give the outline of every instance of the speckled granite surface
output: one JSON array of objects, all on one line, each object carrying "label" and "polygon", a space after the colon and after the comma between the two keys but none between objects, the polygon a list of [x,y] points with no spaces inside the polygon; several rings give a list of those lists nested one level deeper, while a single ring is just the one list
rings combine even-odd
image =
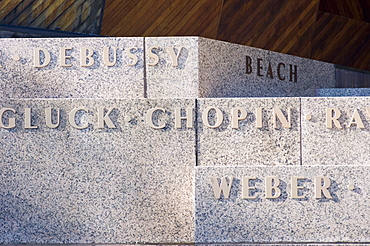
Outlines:
[{"label": "speckled granite surface", "polygon": [[[196,242],[210,243],[215,242],[221,243],[226,242],[255,242],[264,243],[293,242],[370,242],[370,229],[369,224],[370,218],[369,189],[370,179],[368,174],[370,170],[369,166],[277,166],[272,168],[264,166],[244,167],[229,167],[196,167],[195,190],[195,218],[196,222],[195,237]],[[222,194],[220,199],[215,199],[210,181],[212,177],[220,178],[225,177],[234,177],[229,198],[225,199]],[[329,178],[331,183],[328,189],[333,199],[327,199],[323,194],[322,199],[314,199],[314,180],[315,176],[324,176]],[[265,199],[265,180],[266,176],[277,176],[280,180],[281,197],[274,199]],[[250,196],[256,195],[258,199],[242,199],[242,178],[250,176],[258,178],[249,182],[249,186],[255,186],[257,190],[251,190]],[[291,199],[291,180],[292,176],[305,177],[297,184],[306,188],[300,190],[299,194],[306,197],[301,199]],[[350,184],[354,184],[353,190],[348,189]]]},{"label": "speckled granite surface", "polygon": [[[45,38],[30,39],[26,38],[22,39],[0,39],[0,64],[3,68],[0,68],[0,98],[140,98],[144,97],[143,38],[128,38]],[[50,52],[50,62],[48,66],[38,68],[34,67],[34,48],[42,48]],[[81,48],[91,48],[93,52],[94,64],[91,66],[83,67],[80,59],[82,53]],[[109,62],[113,62],[113,47],[117,47],[117,56],[115,65],[108,66],[103,63],[103,47],[110,47],[110,58]],[[67,47],[72,49],[64,52],[67,56],[72,56],[64,62],[71,67],[61,67],[61,48]],[[138,63],[134,66],[127,65],[135,62],[125,54],[131,47],[137,47],[137,50],[130,51],[138,57]],[[40,52],[40,63],[45,65],[44,52]],[[89,65],[93,63],[88,63],[88,57],[85,62]]]},{"label": "speckled granite surface", "polygon": [[[195,37],[145,37],[147,93],[148,98],[179,98],[236,97],[282,97],[315,96],[317,88],[329,88],[335,86],[335,69],[333,64],[326,63],[269,51],[215,40]],[[175,68],[167,47],[174,47],[173,54],[178,55],[177,59],[178,63]],[[156,61],[152,54],[159,57],[158,63],[152,66]],[[246,61],[249,56],[251,61]]]},{"label": "speckled granite surface", "polygon": [[[302,104],[302,165],[370,165],[367,161],[370,157],[368,142],[370,138],[370,97],[362,97],[358,98],[354,97],[339,97],[335,98],[301,98]],[[331,129],[327,129],[326,122],[327,108],[336,108],[338,111],[338,126],[343,128],[339,130],[332,120]],[[350,121],[354,114],[358,114],[360,121],[356,124],[350,124]],[[328,114],[335,118],[335,110],[331,110]],[[351,122],[357,122],[353,118]],[[365,128],[360,130],[360,126]],[[309,121],[306,117],[310,116]],[[362,121],[363,126],[359,125]]]},{"label": "speckled granite surface", "polygon": [[[218,99],[197,99],[198,115],[198,165],[216,166],[239,165],[243,166],[258,165],[300,165],[300,98],[236,98],[232,99],[228,98]],[[223,121],[220,127],[214,128],[207,127],[202,119],[206,112],[206,107],[216,107],[223,113]],[[291,128],[284,128],[279,119],[276,117],[277,129],[274,128],[273,113],[273,107],[278,107],[281,111],[287,120],[289,109],[291,110]],[[232,108],[239,108],[245,109],[246,117],[242,117],[241,112],[238,112],[238,116],[242,118],[239,122],[238,129],[232,129],[232,116]],[[257,128],[256,123],[257,108],[262,108],[262,123],[261,128]],[[214,108],[209,112],[209,122],[215,126],[217,119]]]},{"label": "speckled granite surface", "polygon": [[[209,39],[199,38],[199,97],[284,97],[315,96],[317,88],[328,88],[335,87],[335,69],[333,64],[326,63],[260,49]],[[290,71],[297,74],[296,83],[294,74],[290,75]],[[251,58],[248,67],[247,56]]]},{"label": "speckled granite surface", "polygon": [[[68,99],[40,100],[6,100],[0,102],[1,107],[10,107],[16,110],[16,127],[12,129],[0,129],[0,143],[2,150],[0,166],[0,244],[27,243],[184,243],[193,241],[193,211],[194,207],[193,180],[195,134],[193,129],[174,129],[173,111],[174,107],[194,107],[194,100],[149,100],[141,99],[121,100],[117,99],[109,100]],[[144,115],[152,107],[160,107],[166,110],[165,114],[160,113],[158,123],[166,122],[165,128],[157,130],[148,127],[144,120]],[[97,129],[97,107],[115,108],[109,115],[116,129]],[[60,126],[54,129],[45,126],[44,111],[45,107],[60,108]],[[68,122],[67,114],[74,108],[84,106],[88,113],[78,112],[75,118],[79,126],[89,123],[89,127],[83,130],[74,129]],[[32,125],[39,125],[38,129],[24,129],[24,111],[25,107],[32,108]],[[6,112],[3,121],[6,125],[8,117],[12,117],[12,113]],[[56,115],[52,123],[57,123]],[[153,122],[157,124],[156,115]]]},{"label": "speckled granite surface", "polygon": [[[294,98],[314,95],[317,88],[334,86],[334,66],[329,64],[229,43],[196,37],[162,38],[3,39],[0,57],[0,108],[14,108],[15,113],[6,111],[0,125],[0,144],[2,151],[0,166],[0,244],[149,244],[222,243],[276,243],[280,245],[295,243],[370,242],[369,169],[369,98]],[[230,198],[217,200],[213,196],[210,178],[234,177]],[[315,176],[330,177],[333,199],[314,199],[313,190]],[[175,107],[194,108],[194,128],[185,128],[185,119],[180,130],[175,127]],[[267,176],[279,177],[282,196],[276,199],[263,198],[264,183]],[[254,175],[257,199],[241,199],[241,178]],[[35,47],[45,48],[52,54],[49,66],[33,68],[33,51]],[[338,122],[344,129],[325,129],[325,114],[328,107],[336,107],[342,115]],[[102,54],[103,46],[118,47],[117,65],[104,65]],[[292,176],[305,177],[297,184],[306,187],[299,191],[307,197],[298,200],[290,198]],[[94,51],[94,66],[81,67],[80,48],[89,47]],[[286,119],[291,108],[291,125],[287,129],[279,119],[275,130],[273,123],[273,107],[278,107]],[[144,114],[155,107],[165,109],[165,114],[158,111],[153,116],[153,126],[165,124],[161,129],[150,128]],[[66,62],[72,67],[60,67],[60,47],[72,47],[66,54],[73,56]],[[60,125],[50,128],[58,122],[55,109],[50,123],[45,117],[45,108],[60,108]],[[131,51],[139,57],[136,66],[128,65],[136,60],[124,53],[132,47],[139,47]],[[297,82],[290,81],[289,69],[297,69]],[[70,112],[77,107],[85,107],[75,117],[69,118]],[[15,128],[5,129],[9,119],[15,115]],[[261,126],[257,126],[257,108],[262,108]],[[359,112],[351,127],[346,127],[354,112]],[[32,108],[29,123],[25,108]],[[255,97],[251,98],[205,98],[201,97]],[[98,107],[104,107],[103,116],[98,116]],[[219,109],[222,118],[214,116],[215,108]],[[358,129],[358,117],[363,122],[363,129]],[[213,108],[207,117],[204,113],[209,107]],[[109,112],[113,108],[105,122],[101,119]],[[47,98],[43,99],[10,99],[6,98]],[[144,97],[172,99],[136,99]],[[233,107],[235,117],[241,121],[233,122]],[[111,123],[117,128],[108,129]]]},{"label": "speckled granite surface", "polygon": [[317,96],[322,97],[349,97],[349,96],[353,97],[366,96],[370,96],[370,88],[324,88],[322,89],[318,89],[317,92]]},{"label": "speckled granite surface", "polygon": [[[0,98],[162,98],[232,97],[270,97],[315,96],[317,88],[329,88],[335,86],[334,65],[231,43],[196,37],[156,37],[138,38],[127,37],[123,38],[60,38],[38,39],[1,39],[0,60]],[[104,61],[104,47],[109,47],[109,59]],[[34,51],[37,47],[45,50],[37,52],[41,57],[37,59]],[[114,48],[117,48],[116,62],[114,65]],[[50,63],[47,62],[48,58],[46,54],[50,54]],[[82,54],[87,54],[86,59],[82,58]],[[92,54],[92,58],[87,57]]]},{"label": "speckled granite surface", "polygon": [[[199,50],[198,43],[199,37],[145,37],[146,63],[147,98],[198,98],[199,77],[199,67],[198,54]],[[174,59],[178,62],[174,65],[174,61],[171,57],[168,47],[173,47],[172,51],[177,57]],[[155,54],[159,59],[157,65],[150,65],[155,63],[155,58],[151,58],[152,54]]]}]

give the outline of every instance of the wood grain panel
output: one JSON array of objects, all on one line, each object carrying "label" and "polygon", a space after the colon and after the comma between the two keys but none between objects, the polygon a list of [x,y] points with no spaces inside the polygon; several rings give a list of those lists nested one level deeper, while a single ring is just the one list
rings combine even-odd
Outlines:
[{"label": "wood grain panel", "polygon": [[366,21],[365,18],[363,9],[361,4],[359,0],[321,0],[320,3],[319,10],[325,12],[330,13],[357,20],[362,21]]},{"label": "wood grain panel", "polygon": [[23,1],[21,0],[3,0],[1,1],[0,2],[0,19],[2,20],[12,11]]},{"label": "wood grain panel", "polygon": [[334,63],[365,70],[370,70],[370,24],[368,23],[359,21],[328,13],[320,12],[318,15],[315,31],[312,43],[312,52],[310,58]]},{"label": "wood grain panel", "polygon": [[[217,0],[105,0],[0,0],[0,23],[61,30],[74,32],[99,33],[102,26],[101,34],[111,36],[178,36],[187,35],[208,37],[285,53],[329,62],[366,70],[370,70],[370,32],[369,28],[370,12],[370,0],[364,0]],[[104,11],[103,22],[101,23],[101,17]]]},{"label": "wood grain panel", "polygon": [[248,1],[238,0],[225,0],[220,22],[217,38],[227,41],[271,50],[301,56],[308,56],[310,51],[307,47],[309,47],[317,12],[319,0],[309,0],[293,1],[289,0],[273,1],[266,1],[252,0]]},{"label": "wood grain panel", "polygon": [[104,0],[11,0],[13,1],[3,0],[0,3],[0,10],[1,24],[6,24],[48,29],[56,29],[65,31],[78,32],[84,31],[92,34],[96,34],[100,33],[101,21],[104,5]]},{"label": "wood grain panel", "polygon": [[117,36],[160,36],[183,35],[195,35],[215,38],[217,33],[219,19],[222,6],[223,0],[200,0],[196,1],[170,0],[142,0],[126,1],[106,0],[105,10],[103,20],[102,31],[102,35]]}]

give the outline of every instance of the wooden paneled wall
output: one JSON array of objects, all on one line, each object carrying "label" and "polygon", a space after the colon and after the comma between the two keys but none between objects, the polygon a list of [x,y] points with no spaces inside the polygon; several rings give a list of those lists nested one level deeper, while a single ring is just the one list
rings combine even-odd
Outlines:
[{"label": "wooden paneled wall", "polygon": [[110,36],[169,36],[178,35],[201,36],[257,47],[270,50],[334,63],[359,69],[370,70],[370,0],[242,0],[132,0],[128,1],[106,0],[106,4],[102,26],[102,34]]},{"label": "wooden paneled wall", "polygon": [[218,26],[223,0],[135,0],[127,1],[107,0],[104,15],[101,35],[118,36],[158,36],[189,35],[216,38]]},{"label": "wooden paneled wall", "polygon": [[334,63],[359,69],[370,71],[370,0],[364,0],[191,0],[63,0],[0,0],[0,24],[6,24],[94,34],[100,34],[110,36],[199,36],[217,39],[252,46],[265,49]]},{"label": "wooden paneled wall", "polygon": [[104,0],[0,0],[0,24],[5,24],[19,26],[23,26],[56,30],[94,34],[100,34],[101,22],[104,5]]}]

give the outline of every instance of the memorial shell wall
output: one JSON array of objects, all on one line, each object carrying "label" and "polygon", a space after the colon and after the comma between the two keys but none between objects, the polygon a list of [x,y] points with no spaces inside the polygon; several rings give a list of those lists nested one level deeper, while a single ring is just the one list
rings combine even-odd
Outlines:
[{"label": "memorial shell wall", "polygon": [[0,140],[2,148],[0,163],[0,244],[209,244],[318,243],[322,244],[365,243],[370,241],[369,171],[370,101],[368,96],[336,97],[317,97],[317,90],[335,94],[335,65],[240,45],[196,37],[152,37],[148,38],[92,38],[2,39],[0,52]]}]

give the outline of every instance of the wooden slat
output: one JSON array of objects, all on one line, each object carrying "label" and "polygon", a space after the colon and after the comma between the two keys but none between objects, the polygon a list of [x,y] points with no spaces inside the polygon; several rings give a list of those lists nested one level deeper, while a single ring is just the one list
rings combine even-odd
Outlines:
[{"label": "wooden slat", "polygon": [[137,28],[147,21],[147,19],[151,17],[163,3],[159,2],[153,6],[150,2],[151,1],[141,1],[142,5],[141,3],[140,8],[138,3],[135,8],[135,11],[131,11],[131,12],[127,17],[125,21],[125,25],[127,26],[126,32],[128,36],[133,36],[137,35]]},{"label": "wooden slat", "polygon": [[314,29],[319,0],[309,0],[293,1],[289,0],[271,1],[265,1],[251,0],[247,1],[239,0],[226,0],[222,12],[217,38],[227,41],[291,54],[303,56],[308,56],[310,51],[309,45]]},{"label": "wooden slat", "polygon": [[203,13],[206,9],[205,6],[207,2],[208,1],[197,1],[193,8],[186,12],[182,19],[173,26],[169,31],[169,35],[186,35],[186,34],[183,30],[186,25],[190,25],[189,24],[188,20],[192,20],[190,19],[196,20],[198,16],[196,14],[198,13],[198,9],[202,10],[199,12]]},{"label": "wooden slat", "polygon": [[0,19],[3,20],[10,12],[14,10],[14,8],[22,2],[22,0],[3,0],[1,1],[0,2]]},{"label": "wooden slat", "polygon": [[31,5],[33,1],[31,0],[24,0],[18,4],[3,20],[6,23],[13,24],[11,25],[16,25],[18,24],[17,21],[22,12],[26,8],[30,5]]},{"label": "wooden slat", "polygon": [[[102,24],[102,30],[105,32],[110,32],[111,30],[114,26],[114,24],[119,16],[123,16],[125,14],[123,11],[128,9],[127,5],[130,4],[134,4],[134,1],[122,1],[110,0],[106,0],[104,12],[103,16],[104,20]],[[102,34],[105,35],[107,34]]]},{"label": "wooden slat", "polygon": [[[197,21],[192,24],[193,25],[184,24],[181,30],[184,36],[185,35],[189,35],[206,36],[209,34],[207,33],[203,33],[204,28],[213,24],[215,29],[218,28],[214,25],[218,24],[218,17],[220,13],[219,9],[222,7],[222,1],[215,1],[213,2],[204,2],[202,7],[197,10],[194,14],[192,18],[192,19],[197,18]],[[198,18],[198,16],[202,16],[202,18]]]},{"label": "wooden slat", "polygon": [[29,26],[34,27],[48,26],[59,16],[70,6],[74,3],[74,0],[55,0],[36,18],[29,24]]},{"label": "wooden slat", "polygon": [[368,41],[363,45],[353,57],[346,65],[350,67],[356,68],[364,70],[370,71],[370,47],[370,40],[366,40]]},{"label": "wooden slat", "polygon": [[162,16],[166,8],[168,9],[170,5],[167,1],[163,1],[153,6],[151,5],[147,5],[150,7],[150,11],[145,12],[140,10],[140,14],[137,18],[141,20],[141,21],[134,24],[129,27],[128,26],[127,34],[130,36],[139,36],[152,25],[155,23],[158,17],[158,13],[161,13]]},{"label": "wooden slat", "polygon": [[[125,5],[125,8],[118,8],[116,9],[120,9],[120,18],[115,19],[115,21],[111,23],[108,30],[110,34],[108,35],[119,36],[120,29],[121,30],[125,30],[126,32],[126,28],[129,27],[128,24],[129,21],[139,21],[133,17],[136,17],[134,16],[141,7],[142,6],[147,2],[145,1],[138,0],[134,1],[129,1],[129,5]],[[104,24],[103,27],[104,29]],[[124,35],[127,36],[129,35]]]},{"label": "wooden slat", "polygon": [[360,0],[321,0],[320,3],[319,10],[325,12],[330,13],[357,20],[361,21],[365,21],[364,14],[363,10],[359,1]]},{"label": "wooden slat", "polygon": [[326,61],[347,66],[352,66],[359,69],[370,70],[370,55],[369,51],[370,47],[370,24],[328,13],[321,12],[318,16],[317,24],[312,43],[312,53],[310,58]]},{"label": "wooden slat", "polygon": [[[80,23],[74,20],[76,19],[74,17],[81,13],[81,11],[80,7],[84,2],[84,0],[75,0],[73,3],[73,5],[71,5],[67,8],[64,9],[63,14],[64,15],[60,15],[55,19],[58,20],[53,22],[55,23],[59,23],[60,27],[67,31],[71,31]],[[56,24],[52,24],[48,27],[54,28],[52,27]]]},{"label": "wooden slat", "polygon": [[[181,12],[181,6],[184,2],[185,1],[177,0],[173,0],[175,1],[171,1],[169,7],[165,9],[165,11],[160,15],[156,15],[156,21],[151,24],[143,33],[142,36],[159,36],[162,30],[166,27],[172,22],[173,18],[177,15],[180,10]],[[159,26],[158,23],[162,23]]]},{"label": "wooden slat", "polygon": [[26,26],[40,28],[45,28],[54,29],[58,26],[61,30],[68,31],[74,31],[89,30],[93,33],[97,33],[100,32],[101,16],[103,12],[104,0],[10,0],[0,0],[0,13],[2,16],[0,23],[5,24]]},{"label": "wooden slat", "polygon": [[173,35],[175,34],[170,34],[173,27],[175,26],[182,21],[186,21],[185,17],[186,13],[187,13],[193,9],[199,1],[178,1],[173,3],[173,6],[171,3],[171,8],[167,16],[168,17],[163,20],[163,23],[156,23],[159,27],[155,30],[154,35],[162,36],[169,35]]},{"label": "wooden slat", "polygon": [[25,26],[32,22],[35,18],[43,12],[53,1],[54,0],[45,0],[43,1],[36,1],[35,4],[31,5],[30,4],[31,9],[26,10],[23,16],[19,19],[19,21],[18,25]]},{"label": "wooden slat", "polygon": [[[201,35],[215,37],[218,25],[223,0],[204,0],[194,1],[172,0],[137,0],[130,3],[123,1],[118,4],[114,1],[108,0],[106,4],[102,27],[102,35],[125,36],[153,36],[176,35]],[[123,12],[118,20],[111,17],[116,11]],[[115,8],[112,7],[114,4]]]},{"label": "wooden slat", "polygon": [[222,8],[222,1],[220,1],[218,5],[216,3],[214,7],[210,12],[209,10],[209,15],[203,21],[199,23],[198,27],[196,26],[192,29],[195,31],[193,31],[195,35],[215,39],[217,36],[217,32],[221,14]]}]

